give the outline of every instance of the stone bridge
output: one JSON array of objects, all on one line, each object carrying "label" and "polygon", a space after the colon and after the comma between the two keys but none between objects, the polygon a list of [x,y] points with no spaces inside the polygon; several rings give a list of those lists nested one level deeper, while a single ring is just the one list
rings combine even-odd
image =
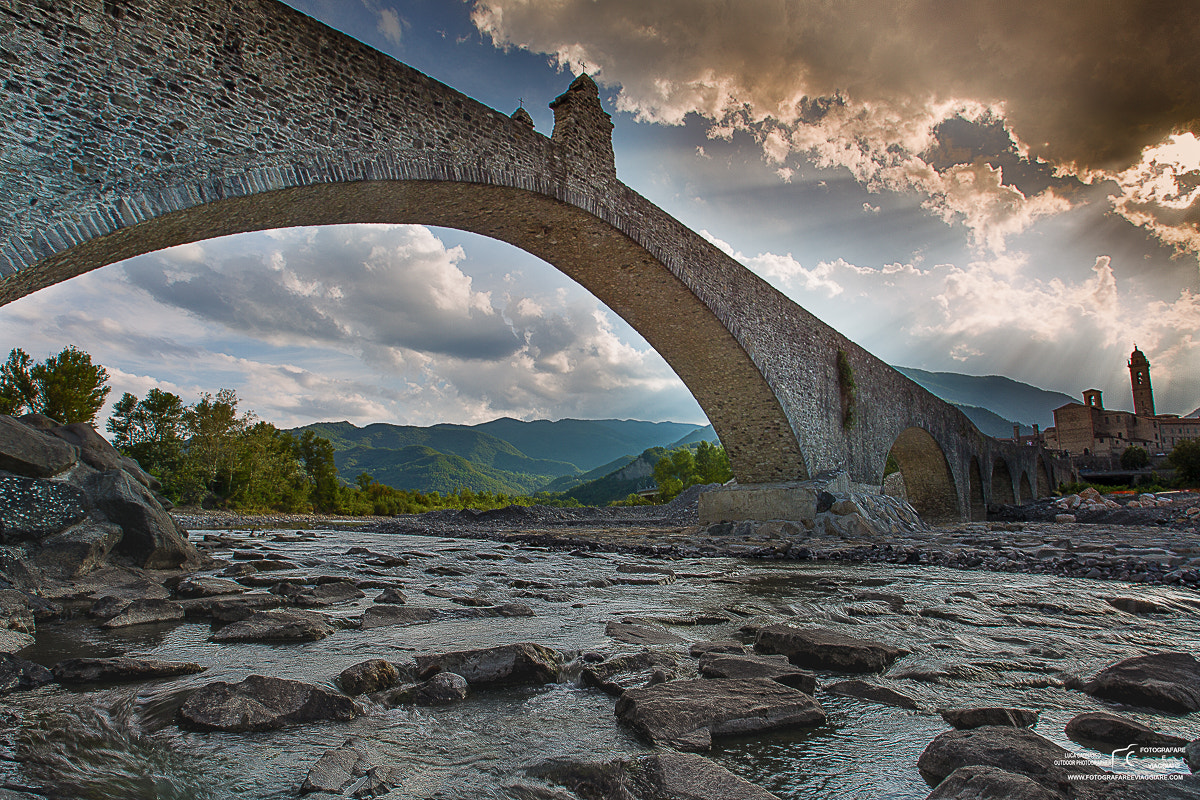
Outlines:
[{"label": "stone bridge", "polygon": [[987,504],[1047,494],[1067,473],[1043,451],[988,439],[965,417],[839,334],[618,180],[611,142],[612,124],[589,77],[579,77],[551,104],[556,119],[551,137],[535,130],[526,111],[506,116],[274,0],[0,0],[0,57],[4,73],[0,115],[0,304],[114,262],[166,247],[241,232],[291,226],[351,223],[418,223],[466,230],[511,243],[551,264],[581,284],[634,327],[663,356],[697,399],[726,447],[740,485],[800,481],[845,474],[854,487],[880,491],[889,451],[900,465],[910,500],[928,519],[980,519]]}]

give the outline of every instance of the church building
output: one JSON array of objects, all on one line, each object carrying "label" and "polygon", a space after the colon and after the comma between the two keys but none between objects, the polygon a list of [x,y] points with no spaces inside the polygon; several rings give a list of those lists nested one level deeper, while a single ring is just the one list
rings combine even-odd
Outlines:
[{"label": "church building", "polygon": [[1155,413],[1149,360],[1135,345],[1128,362],[1134,406],[1134,412],[1104,409],[1099,389],[1090,389],[1083,392],[1083,403],[1069,403],[1053,410],[1055,425],[1044,431],[1045,447],[1066,451],[1072,457],[1086,456],[1119,457],[1126,448],[1135,445],[1144,449],[1151,455],[1167,454],[1180,440],[1200,438],[1200,418]]}]

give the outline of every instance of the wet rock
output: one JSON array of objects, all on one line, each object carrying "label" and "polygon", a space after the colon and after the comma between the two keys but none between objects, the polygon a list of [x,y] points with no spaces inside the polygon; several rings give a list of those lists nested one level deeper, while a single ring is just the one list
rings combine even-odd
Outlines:
[{"label": "wet rock", "polygon": [[533,643],[522,643],[495,647],[416,657],[418,676],[428,678],[440,672],[450,672],[463,676],[471,686],[494,685],[513,685],[517,684],[538,685],[555,682],[559,679],[562,666],[562,656],[555,650]]},{"label": "wet rock", "polygon": [[837,695],[855,698],[886,705],[915,710],[921,708],[916,700],[907,695],[887,687],[858,680],[848,680],[835,683],[824,688],[826,692]]},{"label": "wet rock", "polygon": [[79,460],[79,450],[68,443],[8,416],[0,415],[0,470],[27,477],[38,478],[50,477],[65,471]]},{"label": "wet rock", "polygon": [[350,696],[379,691],[396,685],[401,679],[400,673],[393,663],[383,659],[371,659],[347,668],[339,675],[338,682],[343,691]]},{"label": "wet rock", "polygon": [[331,720],[348,721],[359,713],[357,706],[350,698],[310,684],[274,677],[251,675],[239,683],[213,682],[192,693],[180,708],[179,715],[184,724],[202,729],[238,732],[269,730],[302,723]]},{"label": "wet rock", "polygon": [[339,748],[325,752],[308,773],[299,790],[301,795],[319,792],[344,795],[350,791],[354,797],[372,797],[383,794],[400,783],[402,777],[396,768],[378,765],[379,757],[366,741],[352,736]]},{"label": "wet rock", "polygon": [[926,800],[1063,800],[1066,795],[1048,789],[1028,777],[990,766],[964,766],[953,771],[927,796]]},{"label": "wet rock", "polygon": [[958,768],[969,766],[988,766],[1026,776],[1048,790],[1072,797],[1078,782],[1069,779],[1068,775],[1101,775],[1104,771],[1026,728],[1003,726],[986,726],[967,730],[954,730],[939,735],[924,750],[918,761],[918,771],[929,786],[936,787]]},{"label": "wet rock", "polygon": [[984,726],[1005,726],[1027,728],[1037,723],[1038,713],[1032,710],[998,707],[970,707],[965,708],[942,709],[939,713],[946,722],[953,727],[960,730],[976,728]]},{"label": "wet rock", "polygon": [[245,587],[232,580],[213,577],[190,576],[181,581],[175,586],[174,593],[175,597],[190,599],[245,593]]},{"label": "wet rock", "polygon": [[469,693],[469,685],[467,679],[460,675],[448,672],[440,672],[423,682],[402,688],[387,694],[385,702],[389,705],[411,704],[428,706],[445,705],[465,699]]},{"label": "wet rock", "polygon": [[613,696],[619,696],[629,689],[645,685],[653,675],[656,670],[674,673],[678,668],[678,660],[670,654],[651,651],[644,651],[639,653],[622,654],[588,666],[581,671],[580,678],[583,685],[595,687]]},{"label": "wet rock", "polygon": [[101,624],[101,628],[110,629],[135,625],[173,621],[184,619],[185,615],[183,607],[179,603],[162,599],[136,599],[123,606],[119,612]]},{"label": "wet rock", "polygon": [[[323,607],[348,602],[365,597],[365,593],[351,582],[332,582],[311,587],[305,586],[299,591],[292,593],[283,593],[292,604],[302,607]],[[270,591],[275,592],[274,588]]]},{"label": "wet rock", "polygon": [[23,592],[12,589],[1,589],[0,594],[0,628],[31,634],[36,630],[36,620],[31,602],[30,596]]},{"label": "wet rock", "polygon": [[218,596],[198,598],[180,601],[188,618],[211,618],[214,622],[225,623],[235,622],[247,619],[257,612],[277,608],[285,603],[283,598],[269,594],[247,594],[238,596]]},{"label": "wet rock", "polygon": [[387,587],[374,600],[375,603],[389,604],[404,604],[408,601],[406,595],[399,589],[395,587]]},{"label": "wet rock", "polygon": [[901,656],[906,655],[909,651],[880,642],[852,637],[835,631],[816,627],[801,628],[785,623],[777,623],[758,630],[754,648],[761,653],[786,655],[792,664],[809,669],[821,669],[844,672],[882,672]]},{"label": "wet rock", "polygon": [[693,642],[689,647],[689,656],[698,657],[706,653],[719,653],[742,654],[747,653],[747,647],[740,642],[732,640],[713,640],[715,641],[697,642]]},{"label": "wet rock", "polygon": [[334,629],[325,615],[314,612],[294,610],[269,610],[256,612],[246,619],[231,623],[215,632],[209,639],[216,642],[302,641],[314,641],[322,639],[333,633]]},{"label": "wet rock", "polygon": [[55,681],[64,684],[96,683],[105,682],[131,682],[164,678],[198,673],[208,668],[195,663],[126,657],[105,658],[77,658],[60,661],[52,667]]},{"label": "wet rock", "polygon": [[626,691],[617,702],[615,712],[618,718],[651,743],[688,751],[709,750],[712,745],[712,736],[741,735],[777,729],[818,725],[825,721],[825,713],[811,696],[771,680],[758,678],[742,680],[724,679],[679,680]]},{"label": "wet rock", "polygon": [[369,608],[363,613],[361,621],[361,629],[366,630],[382,627],[415,624],[431,622],[441,616],[441,612],[435,609],[407,606],[399,607],[387,606]]},{"label": "wet rock", "polygon": [[675,644],[684,642],[684,639],[661,627],[630,624],[615,622],[608,622],[605,629],[605,634],[612,638],[625,643],[639,645],[654,645]]},{"label": "wet rock", "polygon": [[[736,800],[778,800],[777,796],[736,775],[708,758],[696,754],[664,750],[659,752],[605,763],[586,763],[557,758],[534,766],[527,772],[532,776],[567,787],[574,793],[569,797],[600,798],[607,800]],[[556,794],[529,794],[528,797],[559,798]]]},{"label": "wet rock", "polygon": [[28,691],[54,681],[54,675],[50,670],[43,666],[12,655],[6,652],[0,652],[0,697],[15,691]]},{"label": "wet rock", "polygon": [[1118,748],[1132,745],[1174,747],[1185,747],[1188,743],[1187,739],[1159,733],[1148,727],[1131,719],[1104,712],[1090,712],[1077,715],[1066,724],[1065,731],[1069,738],[1085,743],[1093,742],[1102,744],[1110,748]]},{"label": "wet rock", "polygon": [[1145,598],[1135,598],[1119,596],[1115,597],[1105,598],[1105,602],[1111,606],[1120,610],[1135,614],[1152,614],[1169,613],[1174,610],[1170,606]]},{"label": "wet rock", "polygon": [[1200,663],[1188,653],[1165,652],[1125,659],[1102,670],[1079,688],[1091,695],[1131,705],[1147,706],[1175,713],[1187,713],[1200,709]]},{"label": "wet rock", "polygon": [[813,673],[793,667],[784,655],[770,655],[706,653],[700,656],[698,668],[701,675],[707,678],[734,678],[738,679],[757,678],[767,678],[811,695],[816,690],[816,679]]},{"label": "wet rock", "polygon": [[1200,738],[1190,742],[1185,748],[1185,759],[1190,771],[1194,773],[1200,772]]}]

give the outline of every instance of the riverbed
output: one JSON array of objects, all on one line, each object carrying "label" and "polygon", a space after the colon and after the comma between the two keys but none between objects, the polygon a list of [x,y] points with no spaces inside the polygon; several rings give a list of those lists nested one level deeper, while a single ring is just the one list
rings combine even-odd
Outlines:
[{"label": "riverbed", "polygon": [[[918,701],[915,711],[829,694],[820,687],[851,676],[819,672],[816,696],[828,715],[820,727],[739,739],[718,739],[710,758],[782,798],[924,798],[930,790],[916,771],[917,758],[934,737],[948,729],[938,708],[989,705],[1037,710],[1036,732],[1075,752],[1099,759],[1107,755],[1067,740],[1062,728],[1072,716],[1086,711],[1115,710],[1157,730],[1191,739],[1200,738],[1200,720],[1114,706],[1062,685],[1068,675],[1088,676],[1121,658],[1162,650],[1200,651],[1200,595],[1188,588],[917,566],[768,561],[725,557],[679,558],[547,548],[474,539],[326,530],[233,532],[209,551],[221,561],[289,560],[296,568],[269,573],[271,578],[314,581],[319,576],[349,577],[363,584],[366,597],[320,610],[347,625],[321,641],[293,644],[213,643],[208,623],[185,621],[101,631],[87,615],[38,627],[37,643],[19,655],[48,666],[64,658],[124,654],[200,663],[207,671],[186,677],[81,690],[52,685],[3,697],[0,742],[0,785],[63,798],[291,798],[319,756],[354,735],[371,740],[389,764],[401,766],[402,781],[386,797],[454,800],[521,797],[520,788],[540,785],[526,771],[549,758],[607,761],[651,750],[614,718],[614,697],[577,682],[580,655],[640,651],[605,635],[606,623],[634,618],[681,640],[653,647],[676,655],[686,670],[690,643],[745,637],[741,630],[791,617],[912,650],[882,676],[867,676]],[[573,666],[564,682],[545,686],[474,691],[465,701],[442,707],[386,707],[359,697],[366,713],[349,723],[322,723],[252,734],[189,731],[178,726],[175,712],[189,692],[210,682],[266,674],[334,687],[342,669],[374,657],[402,663],[419,654],[493,646],[530,641],[560,650]],[[359,630],[352,626],[387,585],[403,590],[410,605],[438,609],[443,616],[430,623]],[[534,617],[460,618],[466,602],[527,604]],[[1133,764],[1135,770],[1188,772],[1181,759],[1149,759]],[[655,583],[655,573],[619,572],[621,565],[670,569],[674,581]],[[1151,600],[1157,611],[1130,614],[1121,598]],[[402,560],[395,566],[351,548]],[[711,624],[682,624],[699,616]]]}]

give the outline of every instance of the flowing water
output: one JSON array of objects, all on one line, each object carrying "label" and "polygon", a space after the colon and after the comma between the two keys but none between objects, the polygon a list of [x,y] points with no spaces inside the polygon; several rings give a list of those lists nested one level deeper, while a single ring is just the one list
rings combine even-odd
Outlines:
[{"label": "flowing water", "polygon": [[[1090,673],[1123,657],[1165,649],[1200,651],[1200,597],[1184,590],[1042,576],[953,571],[926,567],[847,566],[709,558],[662,561],[679,575],[674,584],[586,587],[589,579],[616,578],[619,563],[649,563],[638,556],[577,554],[478,541],[361,533],[317,532],[309,537],[248,537],[238,548],[256,547],[300,565],[304,575],[347,575],[401,584],[412,605],[462,610],[446,599],[422,594],[431,588],[530,604],[536,617],[445,620],[403,627],[340,630],[320,642],[297,644],[213,644],[208,623],[155,624],[104,633],[87,617],[39,628],[37,643],[20,655],[48,665],[67,657],[125,654],[197,662],[209,668],[198,675],[83,691],[54,685],[0,699],[0,786],[29,787],[62,798],[291,798],[320,754],[354,736],[368,738],[404,778],[388,797],[425,799],[512,798],[511,786],[536,783],[524,774],[529,767],[552,757],[604,762],[650,750],[614,719],[614,698],[571,681],[541,687],[478,691],[461,703],[438,708],[386,708],[364,701],[367,713],[349,723],[320,723],[249,735],[181,730],[174,713],[190,690],[215,680],[237,681],[256,672],[334,687],[342,669],[372,657],[404,662],[415,655],[530,641],[572,654],[638,650],[605,637],[605,622],[631,617],[725,614],[730,623],[669,628],[688,641],[730,638],[750,619],[795,616],[857,636],[895,642],[913,651],[879,681],[918,700],[924,710],[909,711],[816,691],[829,720],[818,728],[717,741],[710,758],[783,798],[923,798],[930,791],[916,771],[917,757],[934,737],[947,729],[937,707],[1006,704],[1040,711],[1035,731],[1078,753],[1103,756],[1065,739],[1062,726],[1077,712],[1113,709],[1060,683],[1061,672]],[[1194,739],[1200,737],[1200,720],[1117,709],[1158,730]],[[1146,615],[1125,614],[1104,601],[1117,596],[1151,597],[1172,611]],[[352,546],[410,558],[407,567],[364,567],[363,556],[346,554]],[[377,588],[361,600],[329,609],[334,616],[355,617],[371,606]],[[1148,759],[1135,769],[1187,771],[1180,759]],[[541,598],[515,596],[514,580],[548,584]],[[452,567],[465,575],[443,578],[425,570]],[[853,676],[817,673],[821,685]],[[688,661],[686,644],[663,647]]]}]

